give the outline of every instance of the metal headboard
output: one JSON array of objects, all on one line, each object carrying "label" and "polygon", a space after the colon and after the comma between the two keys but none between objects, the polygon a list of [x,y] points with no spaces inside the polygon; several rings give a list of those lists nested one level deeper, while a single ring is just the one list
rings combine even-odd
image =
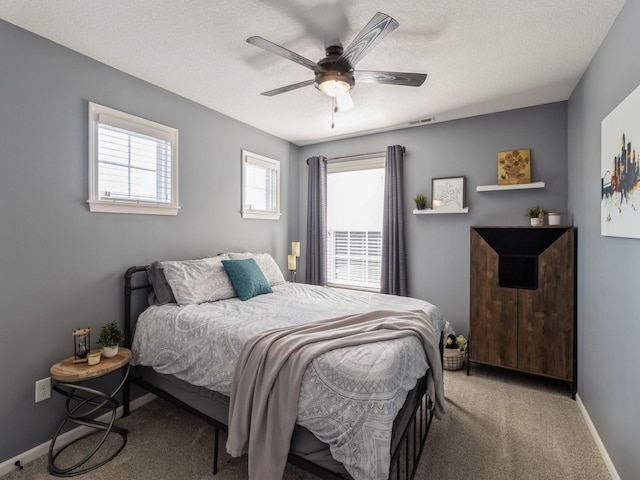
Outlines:
[{"label": "metal headboard", "polygon": [[148,266],[133,266],[127,269],[124,276],[125,280],[124,290],[125,300],[125,319],[124,323],[125,331],[125,347],[131,348],[133,333],[132,310],[132,292],[138,290],[147,290],[151,288],[151,285],[146,278],[143,284],[133,285],[132,279],[135,274],[141,272],[146,272]]}]

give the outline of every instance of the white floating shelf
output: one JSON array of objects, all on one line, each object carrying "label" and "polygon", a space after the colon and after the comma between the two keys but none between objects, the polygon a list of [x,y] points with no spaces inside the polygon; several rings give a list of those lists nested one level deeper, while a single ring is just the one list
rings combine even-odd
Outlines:
[{"label": "white floating shelf", "polygon": [[430,214],[451,214],[468,213],[468,207],[460,209],[450,209],[446,208],[432,209],[425,209],[421,210],[415,209],[413,210],[413,214],[419,215]]},{"label": "white floating shelf", "polygon": [[523,189],[528,189],[545,188],[545,182],[533,182],[526,184],[502,185],[478,185],[476,188],[478,192],[487,191],[514,190]]}]

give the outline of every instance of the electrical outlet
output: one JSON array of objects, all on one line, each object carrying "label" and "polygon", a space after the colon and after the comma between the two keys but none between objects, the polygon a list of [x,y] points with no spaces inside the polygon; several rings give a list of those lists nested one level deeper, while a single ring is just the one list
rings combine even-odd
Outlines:
[{"label": "electrical outlet", "polygon": [[51,378],[47,376],[47,378],[39,380],[35,382],[35,402],[37,403],[50,398],[51,396]]}]

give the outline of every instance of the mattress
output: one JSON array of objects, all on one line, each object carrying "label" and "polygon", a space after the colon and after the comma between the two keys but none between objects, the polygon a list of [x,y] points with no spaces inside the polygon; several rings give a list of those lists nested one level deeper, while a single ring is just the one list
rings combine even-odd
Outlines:
[{"label": "mattress", "polygon": [[[133,364],[151,366],[157,373],[168,374],[191,385],[228,395],[236,363],[243,345],[251,337],[268,330],[342,316],[379,310],[409,311],[422,310],[439,333],[445,322],[440,311],[433,305],[418,299],[290,283],[273,286],[274,293],[255,297],[245,303],[236,298],[204,304],[178,306],[174,304],[149,307],[138,319],[133,344]],[[400,339],[336,350],[323,354],[310,364],[304,374],[298,406],[298,424],[312,432],[321,442],[329,445],[332,457],[341,463],[352,477],[372,479],[388,477],[391,435],[393,423],[409,392],[429,368],[422,344],[417,337],[409,336]]]}]

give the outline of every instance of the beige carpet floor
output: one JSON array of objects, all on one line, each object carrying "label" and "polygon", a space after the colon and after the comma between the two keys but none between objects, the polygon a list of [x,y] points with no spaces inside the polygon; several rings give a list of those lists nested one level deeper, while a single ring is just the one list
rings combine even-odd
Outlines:
[{"label": "beige carpet floor", "polygon": [[[440,421],[435,420],[416,477],[421,480],[471,479],[475,480],[528,479],[544,479],[607,480],[611,478],[575,401],[571,399],[567,385],[518,373],[472,365],[470,377],[463,371],[445,371],[446,417]],[[129,440],[124,450],[112,461],[92,472],[74,478],[90,480],[163,480],[246,480],[246,458],[233,459],[224,452],[225,436],[221,436],[219,474],[212,478],[213,429],[206,423],[160,400],[156,400],[136,410],[127,418],[119,419],[116,424],[129,429]],[[46,455],[5,476],[3,480],[33,480],[50,479]],[[311,480],[315,477],[289,465],[284,475],[287,480]],[[79,449],[91,447],[80,443],[66,451],[60,462],[71,461]],[[99,453],[108,451],[116,445],[108,440]]]}]

